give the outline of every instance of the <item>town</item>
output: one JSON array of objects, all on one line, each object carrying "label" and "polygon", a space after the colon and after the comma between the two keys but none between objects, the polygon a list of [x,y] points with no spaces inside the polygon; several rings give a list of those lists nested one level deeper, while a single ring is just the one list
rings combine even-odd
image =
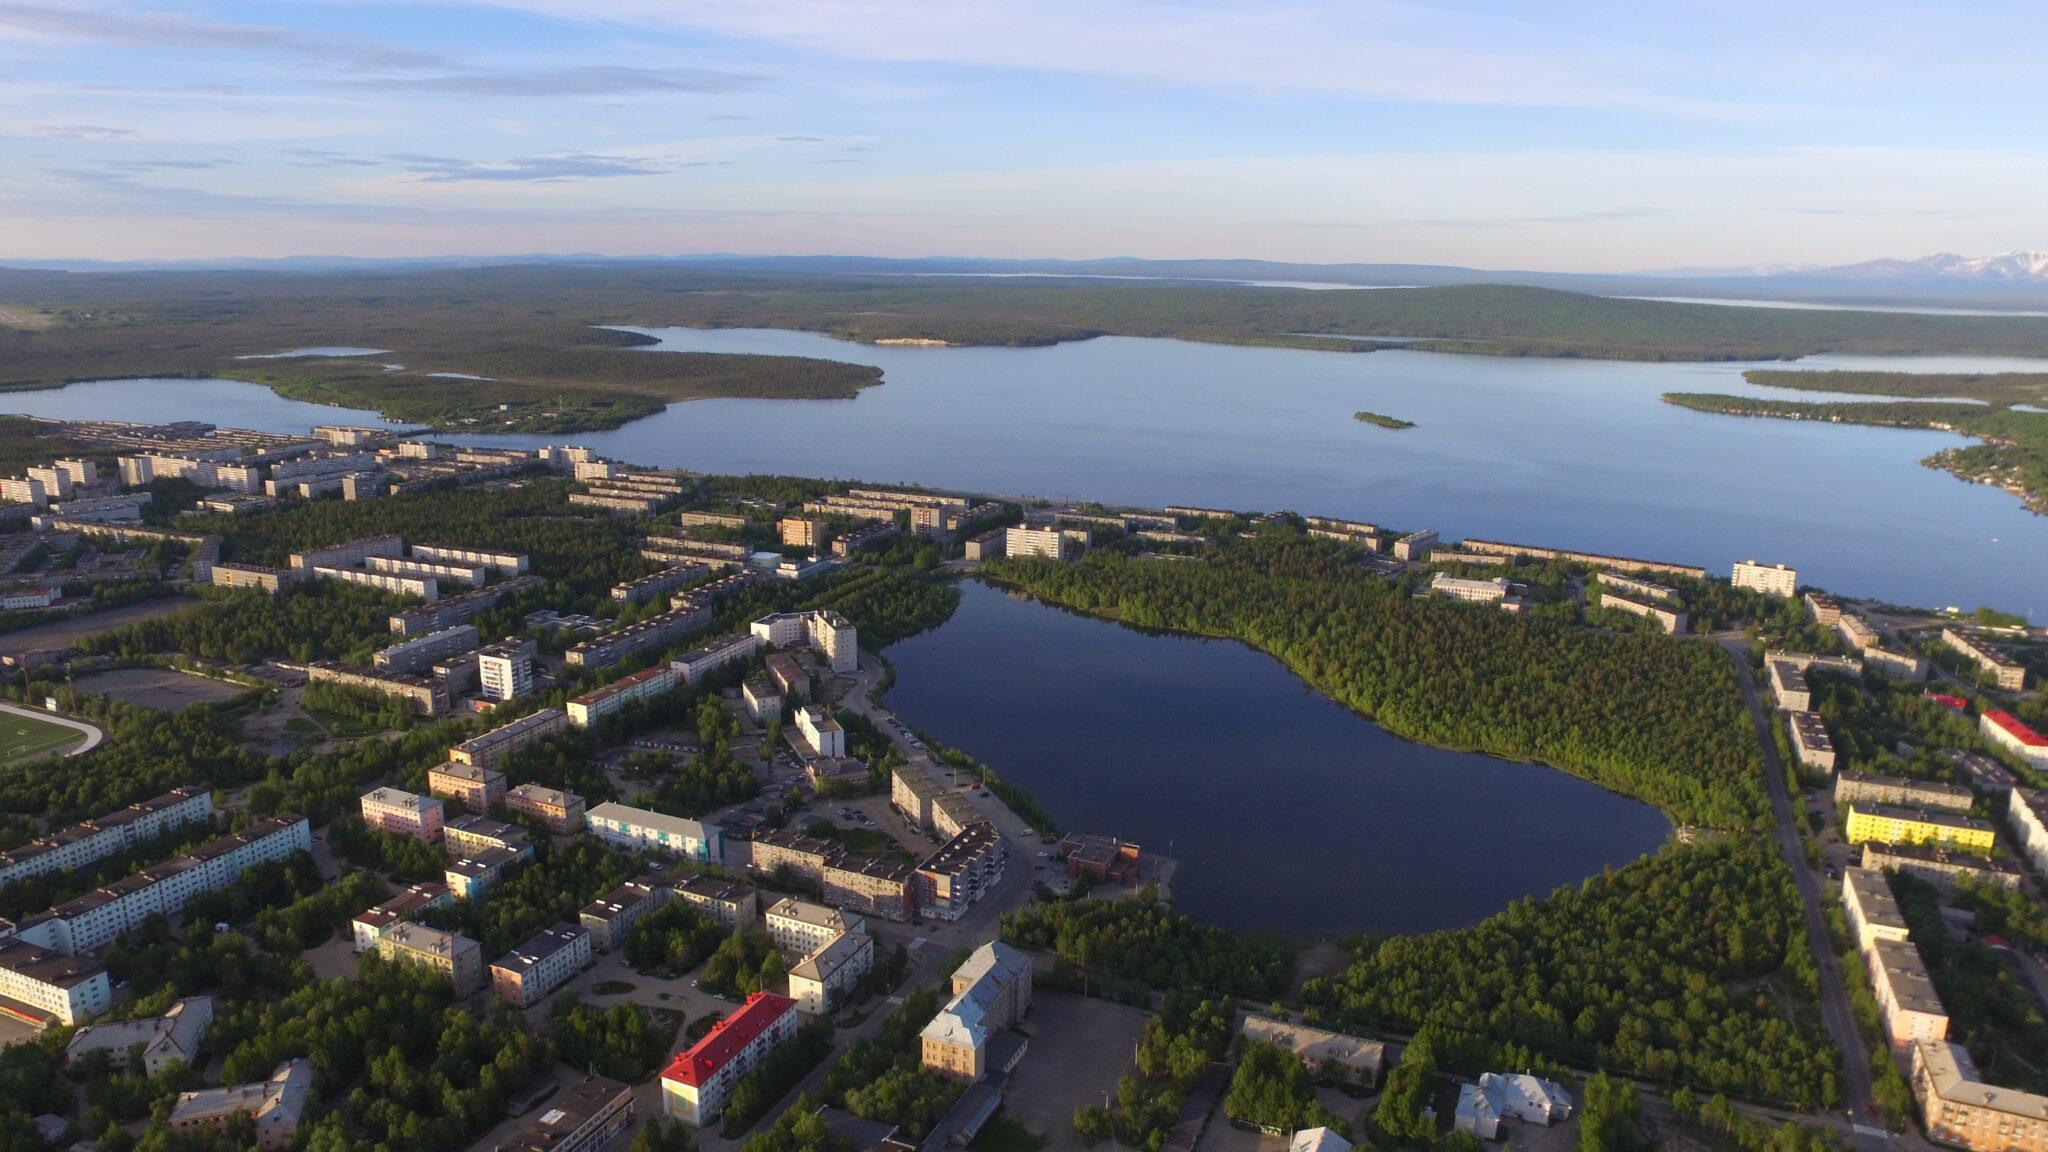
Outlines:
[{"label": "town", "polygon": [[[0,872],[0,1042],[27,1064],[20,1110],[48,1147],[316,1147],[315,1130],[407,1146],[595,1152],[632,1133],[636,1149],[1017,1150],[1110,1141],[1178,1152],[1346,1152],[1355,1143],[1558,1148],[1645,1105],[1598,1068],[1525,1047],[1464,1060],[1448,1035],[1346,1021],[1292,978],[1243,971],[1295,961],[1285,942],[1234,939],[1170,911],[1176,858],[1101,830],[1060,831],[1041,802],[890,709],[887,644],[945,618],[947,580],[1104,556],[1189,567],[1258,537],[1293,540],[1430,612],[1526,629],[1563,627],[1724,652],[1750,707],[1787,864],[1813,931],[1816,1014],[1844,1064],[1836,1109],[1805,1109],[1812,1139],[1857,1144],[1913,1133],[1966,1150],[2048,1149],[2048,1097],[2040,1081],[2048,938],[2048,739],[2037,728],[2047,637],[2016,618],[1843,602],[1778,564],[1739,561],[1724,581],[1693,565],[1392,529],[1356,520],[1191,506],[1139,507],[643,469],[576,447],[460,448],[414,433],[334,425],[294,438],[207,425],[53,425],[77,450],[0,481],[0,611],[22,614],[0,638],[6,765],[36,765],[46,804],[14,803]],[[1788,1116],[1776,1100],[1714,1096],[1720,1134],[1759,1148]],[[1145,978],[1135,939],[1178,961],[1206,953],[1223,975],[1177,983]],[[1660,1111],[1697,1125],[1708,1112],[1678,1076],[1642,1076]],[[1738,836],[1702,821],[1679,828],[1679,842]]]}]

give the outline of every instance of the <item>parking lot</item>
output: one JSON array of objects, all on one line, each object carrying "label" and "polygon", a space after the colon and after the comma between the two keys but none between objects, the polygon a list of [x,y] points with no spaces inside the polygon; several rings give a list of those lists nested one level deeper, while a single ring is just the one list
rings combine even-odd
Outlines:
[{"label": "parking lot", "polygon": [[1118,1080],[1131,1069],[1148,1014],[1141,1009],[1056,991],[1038,990],[1026,1029],[1031,1035],[1029,1048],[1011,1079],[1004,1106],[1010,1118],[1049,1141],[1049,1150],[1084,1149],[1073,1130],[1072,1117],[1076,1109],[1087,1104],[1102,1105],[1105,1091],[1113,1097]]},{"label": "parking lot", "polygon": [[77,681],[75,687],[81,693],[100,695],[146,707],[175,712],[193,703],[215,702],[232,698],[248,690],[242,686],[169,669],[151,668],[127,668],[96,674]]}]

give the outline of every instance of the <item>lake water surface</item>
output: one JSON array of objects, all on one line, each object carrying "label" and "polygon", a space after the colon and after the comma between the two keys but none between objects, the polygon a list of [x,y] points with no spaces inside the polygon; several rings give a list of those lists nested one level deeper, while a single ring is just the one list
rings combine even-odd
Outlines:
[{"label": "lake water surface", "polygon": [[[1740,364],[1662,364],[1464,356],[1394,350],[1349,354],[1113,337],[1031,349],[870,346],[791,331],[660,329],[664,349],[804,355],[879,365],[885,382],[848,401],[709,400],[680,404],[616,430],[566,437],[627,461],[716,472],[801,474],[1143,504],[1180,503],[1343,516],[1410,528],[1700,564],[1722,573],[1737,558],[1789,563],[1808,581],[1846,594],[1928,606],[1993,605],[2048,620],[2048,524],[2008,494],[1917,465],[1921,456],[1969,441],[1951,434],[1728,417],[1688,411],[1658,401],[1662,391],[1710,391],[1801,399],[1829,397],[1745,385]],[[0,409],[44,416],[189,419],[297,432],[316,422],[369,420],[367,414],[282,400],[258,386],[219,381],[114,381],[0,396]],[[2048,370],[2048,362],[2006,358],[1829,356],[1777,367],[1959,371]],[[565,437],[459,435],[462,442],[535,446]],[[1361,408],[1417,423],[1395,432],[1352,420]]]},{"label": "lake water surface", "polygon": [[925,733],[972,754],[1027,790],[1063,828],[1119,835],[1182,862],[1174,887],[1178,906],[1196,918],[1238,927],[1311,935],[1357,932],[1418,932],[1473,923],[1523,896],[1535,896],[1654,851],[1671,830],[1658,810],[1550,768],[1404,742],[1312,690],[1276,660],[1235,642],[1148,633],[1065,611],[970,581],[959,610],[946,624],[887,650],[898,674],[888,702]]}]

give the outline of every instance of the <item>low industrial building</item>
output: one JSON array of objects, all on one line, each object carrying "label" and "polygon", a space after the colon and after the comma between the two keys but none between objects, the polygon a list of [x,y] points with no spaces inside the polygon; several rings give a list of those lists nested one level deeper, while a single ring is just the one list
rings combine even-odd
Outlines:
[{"label": "low industrial building", "polygon": [[1249,1012],[1243,1021],[1241,1030],[1247,1041],[1277,1046],[1294,1054],[1312,1073],[1320,1075],[1325,1069],[1335,1069],[1342,1080],[1368,1088],[1377,1084],[1385,1063],[1386,1045],[1380,1042]]},{"label": "low industrial building", "polygon": [[1141,872],[1141,848],[1136,843],[1094,833],[1068,833],[1057,846],[1056,857],[1066,864],[1067,875],[1073,879],[1085,878],[1096,883],[1133,884]]}]

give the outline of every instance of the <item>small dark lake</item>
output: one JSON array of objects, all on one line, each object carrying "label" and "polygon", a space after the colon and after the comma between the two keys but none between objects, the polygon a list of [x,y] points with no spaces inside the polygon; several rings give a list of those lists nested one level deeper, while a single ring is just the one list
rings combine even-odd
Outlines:
[{"label": "small dark lake", "polygon": [[1114,834],[1179,858],[1176,904],[1194,917],[1235,927],[1312,936],[1350,932],[1413,933],[1470,924],[1525,896],[1540,895],[1656,850],[1671,829],[1659,810],[1550,768],[1404,742],[1311,689],[1273,658],[1234,642],[1149,633],[1079,615],[969,581],[959,610],[945,625],[887,650],[898,675],[888,700],[908,721],[1025,787],[1064,829]]}]

